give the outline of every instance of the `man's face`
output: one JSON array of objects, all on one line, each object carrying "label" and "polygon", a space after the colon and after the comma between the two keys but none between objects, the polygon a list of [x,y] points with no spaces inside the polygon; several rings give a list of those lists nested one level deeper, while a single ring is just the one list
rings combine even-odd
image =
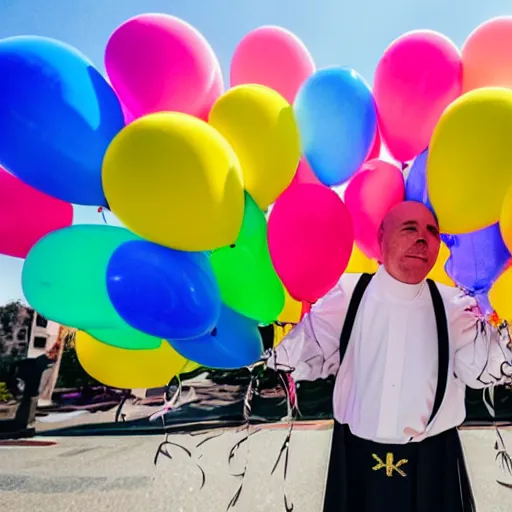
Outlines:
[{"label": "man's face", "polygon": [[406,201],[398,204],[389,211],[384,220],[379,235],[383,264],[390,275],[400,281],[410,284],[416,284],[425,279],[437,260],[440,244],[440,235],[437,223],[431,211],[419,202]]}]

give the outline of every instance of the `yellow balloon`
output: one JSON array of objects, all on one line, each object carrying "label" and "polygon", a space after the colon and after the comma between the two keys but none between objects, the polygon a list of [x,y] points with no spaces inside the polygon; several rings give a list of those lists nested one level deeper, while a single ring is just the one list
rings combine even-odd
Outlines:
[{"label": "yellow balloon", "polygon": [[511,322],[512,320],[512,302],[511,298],[512,294],[512,266],[509,266],[494,283],[488,295],[491,305],[501,319]]},{"label": "yellow balloon", "polygon": [[179,373],[182,374],[190,373],[191,372],[202,366],[197,363],[193,361],[189,360],[185,363],[185,364],[183,368],[181,369]]},{"label": "yellow balloon", "polygon": [[285,288],[284,290],[285,294],[285,300],[284,307],[282,311],[278,317],[278,322],[285,323],[292,323],[290,324],[298,323],[300,319],[302,310],[302,303],[293,299]]},{"label": "yellow balloon", "polygon": [[450,256],[450,252],[447,246],[441,241],[438,257],[436,262],[434,266],[430,272],[427,277],[439,283],[444,284],[448,286],[455,287],[455,284],[445,271],[444,267],[447,261]]},{"label": "yellow balloon", "polygon": [[378,263],[376,260],[368,258],[357,246],[354,242],[350,259],[347,267],[344,273],[375,273],[378,268]]},{"label": "yellow balloon", "polygon": [[506,192],[512,181],[512,146],[511,142],[512,126],[512,90],[501,88],[484,88],[471,91],[459,98],[446,109],[436,127],[430,144],[427,167],[427,179],[429,196],[440,223],[441,231],[453,234],[467,233],[478,230],[495,223],[499,220],[501,206]]},{"label": "yellow balloon", "polygon": [[229,90],[215,102],[209,116],[209,123],[219,131],[229,142],[239,158],[243,174],[245,188],[258,205],[263,210],[273,203],[292,181],[300,158],[300,145],[299,134],[292,107],[276,91],[261,85],[240,85]]},{"label": "yellow balloon", "polygon": [[180,113],[163,112],[143,117],[128,125],[114,138],[107,151],[103,162],[102,177],[105,194],[111,209],[130,230],[153,242],[180,250],[193,251],[211,250],[234,243],[242,224],[244,205],[243,180],[238,159],[227,141],[211,126],[199,119]]},{"label": "yellow balloon", "polygon": [[274,340],[273,344],[274,348],[278,346],[280,344],[293,328],[294,326],[291,324],[280,325],[274,324]]},{"label": "yellow balloon", "polygon": [[502,237],[504,242],[508,249],[508,250],[512,252],[512,187],[509,187],[506,194],[502,205],[500,219],[500,228]]},{"label": "yellow balloon", "polygon": [[123,389],[150,388],[165,386],[184,367],[186,360],[171,347],[168,342],[163,341],[159,348],[153,349],[134,350],[122,349],[102,343],[83,331],[77,331],[75,341],[75,348],[80,363],[87,373],[104,385]]}]

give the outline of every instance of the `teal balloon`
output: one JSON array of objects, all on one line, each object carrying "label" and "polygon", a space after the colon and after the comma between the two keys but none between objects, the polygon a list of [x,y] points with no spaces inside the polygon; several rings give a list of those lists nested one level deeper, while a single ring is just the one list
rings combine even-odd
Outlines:
[{"label": "teal balloon", "polygon": [[106,277],[108,264],[112,255],[121,244],[141,239],[126,229],[107,225],[75,225],[51,233],[42,239],[31,249],[25,261],[22,274],[22,283],[23,291],[28,302],[34,309],[47,318],[64,325],[85,331],[98,340],[116,347],[128,349],[148,349],[160,347],[161,339],[141,332],[128,325],[119,315],[112,304],[108,294]]},{"label": "teal balloon", "polygon": [[275,270],[270,256],[267,239],[267,224],[264,214],[250,196],[246,192],[244,215],[242,227],[235,243],[231,246],[221,248],[212,252],[210,259],[220,290],[223,303],[242,315],[262,323],[270,323],[276,320],[284,307],[285,299],[284,287]]}]

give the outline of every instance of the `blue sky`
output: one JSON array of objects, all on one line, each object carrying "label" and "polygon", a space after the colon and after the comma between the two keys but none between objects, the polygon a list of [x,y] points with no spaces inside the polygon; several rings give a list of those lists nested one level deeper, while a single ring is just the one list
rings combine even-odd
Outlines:
[{"label": "blue sky", "polygon": [[[333,65],[347,65],[354,68],[371,82],[376,64],[388,44],[401,34],[410,30],[428,28],[444,33],[460,47],[469,33],[482,22],[494,16],[512,14],[512,4],[507,0],[431,0],[416,3],[409,0],[344,0],[92,0],[0,0],[0,38],[17,35],[35,34],[59,39],[80,49],[104,72],[103,59],[105,45],[112,31],[124,21],[135,15],[148,12],[160,12],[172,14],[184,19],[201,31],[210,42],[220,60],[225,78],[229,78],[229,64],[236,45],[245,34],[256,27],[269,24],[283,26],[298,35],[304,42],[313,56],[318,67]],[[0,303],[23,298],[21,287],[22,260],[0,256]],[[95,223],[103,221],[95,209],[76,208],[75,223]]]}]

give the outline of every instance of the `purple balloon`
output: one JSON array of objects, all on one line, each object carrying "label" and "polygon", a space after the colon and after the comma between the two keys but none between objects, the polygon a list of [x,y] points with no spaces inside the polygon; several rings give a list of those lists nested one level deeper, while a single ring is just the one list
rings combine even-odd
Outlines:
[{"label": "purple balloon", "polygon": [[494,309],[490,303],[490,301],[487,293],[484,293],[480,294],[476,294],[475,297],[476,300],[480,309],[481,313],[486,317],[493,313]]},{"label": "purple balloon", "polygon": [[443,239],[450,250],[451,254],[445,266],[445,270],[452,280],[459,286],[475,296],[484,295],[488,292],[494,282],[504,270],[511,255],[503,241],[498,224],[495,224],[481,230],[466,234],[458,235],[444,235]]},{"label": "purple balloon", "polygon": [[433,212],[435,212],[430,202],[426,181],[426,168],[428,156],[428,149],[427,149],[415,158],[410,169],[407,177],[405,181],[405,199],[408,201],[414,201],[422,203]]}]

